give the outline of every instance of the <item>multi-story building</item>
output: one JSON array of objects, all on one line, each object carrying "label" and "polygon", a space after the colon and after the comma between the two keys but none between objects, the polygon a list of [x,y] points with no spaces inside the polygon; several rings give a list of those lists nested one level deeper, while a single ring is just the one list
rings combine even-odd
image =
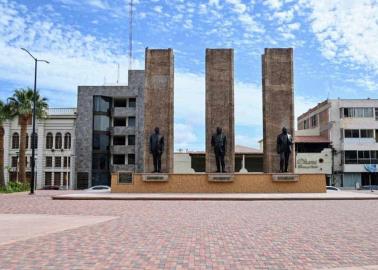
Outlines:
[{"label": "multi-story building", "polygon": [[[50,108],[47,112],[47,117],[43,119],[37,119],[36,126],[37,140],[35,141],[36,157],[36,166],[35,170],[36,188],[42,188],[48,186],[59,186],[63,188],[75,188],[74,174],[75,138],[76,108]],[[17,118],[3,122],[4,132],[4,169],[5,182],[23,180],[18,178],[19,166],[20,126]],[[26,176],[29,181],[31,177],[31,148],[33,143],[32,138],[32,126],[30,121],[27,126],[26,145]]]},{"label": "multi-story building", "polygon": [[111,172],[143,172],[143,148],[144,90],[144,70],[130,70],[128,74],[128,86],[78,86],[78,112],[76,130],[76,166],[77,188],[85,188],[89,186],[100,185],[110,185]]},{"label": "multi-story building", "polygon": [[[355,187],[369,185],[369,177],[372,177],[372,184],[378,185],[378,179],[376,174],[370,175],[366,168],[366,164],[378,164],[378,100],[374,99],[334,99],[332,100],[326,100],[320,103],[315,107],[298,117],[297,122],[299,134],[304,137],[306,136],[311,137],[315,140],[324,143],[329,142],[333,150],[331,153],[333,162],[333,184],[344,187]],[[314,147],[316,143],[306,147]]]}]

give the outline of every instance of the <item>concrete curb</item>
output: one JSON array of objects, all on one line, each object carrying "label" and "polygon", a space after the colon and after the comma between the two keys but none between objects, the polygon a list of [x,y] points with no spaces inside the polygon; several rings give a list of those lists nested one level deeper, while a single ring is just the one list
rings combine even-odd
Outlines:
[{"label": "concrete curb", "polygon": [[261,195],[257,196],[252,194],[251,196],[224,196],[220,195],[214,196],[206,196],[204,193],[198,196],[194,195],[176,195],[172,196],[168,194],[165,196],[164,194],[156,196],[155,194],[140,194],[134,195],[130,194],[126,194],[123,196],[118,194],[114,195],[105,195],[83,194],[74,194],[70,195],[58,195],[52,196],[52,200],[134,200],[144,200],[173,201],[316,201],[329,200],[333,201],[338,200],[378,200],[378,196],[373,195],[345,196],[329,196],[327,197],[323,196],[319,197],[315,196],[295,196],[291,197],[285,196],[270,196],[262,197]]}]

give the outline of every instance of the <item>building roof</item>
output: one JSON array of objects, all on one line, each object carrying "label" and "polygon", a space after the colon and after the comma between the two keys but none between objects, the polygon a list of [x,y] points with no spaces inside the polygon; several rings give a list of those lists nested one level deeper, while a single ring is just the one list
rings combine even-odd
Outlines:
[{"label": "building roof", "polygon": [[330,143],[329,139],[325,137],[321,136],[295,136],[295,140],[294,138],[295,143]]},{"label": "building roof", "polygon": [[[261,154],[264,152],[260,149],[258,149],[245,146],[237,145],[235,147],[235,154]],[[205,151],[189,151],[187,152],[175,152],[175,154],[185,153],[192,154],[205,154]]]},{"label": "building roof", "polygon": [[235,148],[235,153],[249,153],[247,154],[254,153],[261,153],[264,152],[260,149],[253,148],[245,146],[240,145],[236,145]]},{"label": "building roof", "polygon": [[297,116],[297,120],[299,120],[306,116],[307,116],[313,112],[324,106],[328,104],[329,100],[327,99],[319,103],[314,107],[311,108],[307,111],[302,114],[298,117]]}]

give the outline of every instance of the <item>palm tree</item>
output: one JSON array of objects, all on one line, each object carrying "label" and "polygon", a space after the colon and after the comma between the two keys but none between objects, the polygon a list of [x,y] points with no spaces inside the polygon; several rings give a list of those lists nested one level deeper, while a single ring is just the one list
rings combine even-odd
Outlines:
[{"label": "palm tree", "polygon": [[9,118],[9,106],[2,101],[0,99],[0,187],[4,187],[5,185],[4,172],[4,133],[3,122],[7,119]]},{"label": "palm tree", "polygon": [[[29,88],[24,89],[20,88],[21,89],[16,89],[12,97],[9,98],[9,102],[11,118],[17,116],[19,120],[19,124],[21,128],[20,133],[19,163],[19,176],[22,181],[26,182],[25,154],[26,134],[27,126],[31,119],[32,119],[33,103],[34,94],[33,89]],[[36,118],[40,119],[46,117],[48,106],[46,98],[40,96],[37,90],[36,95]],[[31,137],[32,142],[34,142],[34,133]]]}]

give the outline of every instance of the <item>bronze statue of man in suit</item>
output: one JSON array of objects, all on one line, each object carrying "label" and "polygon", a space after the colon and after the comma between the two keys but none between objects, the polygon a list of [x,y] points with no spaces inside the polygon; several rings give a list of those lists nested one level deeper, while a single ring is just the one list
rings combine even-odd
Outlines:
[{"label": "bronze statue of man in suit", "polygon": [[285,127],[282,128],[282,133],[278,135],[277,140],[277,152],[280,156],[280,172],[288,172],[288,166],[290,154],[292,150],[292,144],[293,144],[292,140],[292,136],[290,135]]},{"label": "bronze statue of man in suit", "polygon": [[161,171],[161,157],[164,150],[164,137],[160,135],[160,132],[159,127],[156,127],[154,131],[155,131],[150,137],[150,153],[153,155],[154,173],[160,173]]},{"label": "bronze statue of man in suit", "polygon": [[214,151],[216,160],[217,171],[215,172],[226,172],[225,169],[225,163],[224,159],[226,151],[226,137],[222,132],[222,128],[218,127],[217,126],[216,133],[212,137],[211,141],[211,145],[214,147]]}]

